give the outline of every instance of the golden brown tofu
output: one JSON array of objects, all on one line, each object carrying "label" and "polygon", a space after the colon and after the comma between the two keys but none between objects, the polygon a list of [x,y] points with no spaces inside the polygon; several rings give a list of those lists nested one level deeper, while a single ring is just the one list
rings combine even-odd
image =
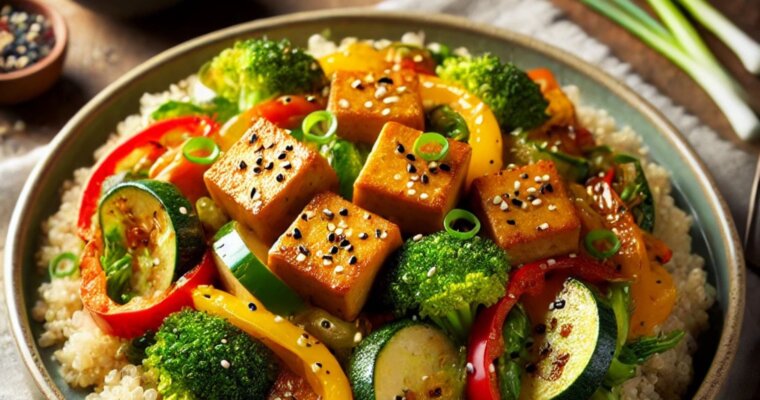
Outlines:
[{"label": "golden brown tofu", "polygon": [[449,139],[449,152],[445,158],[436,162],[428,162],[413,153],[413,145],[422,132],[394,122],[390,122],[385,125],[362,170],[354,185],[354,202],[361,207],[377,213],[399,225],[406,234],[431,233],[442,229],[444,216],[456,205],[460,197],[472,154],[470,145]]},{"label": "golden brown tofu", "polygon": [[363,71],[352,71],[338,70],[333,76],[327,109],[335,115],[338,121],[338,135],[352,141],[373,144],[387,121],[394,121],[418,129],[424,129],[424,111],[418,87],[419,83],[416,74],[410,71],[389,72],[385,75]]},{"label": "golden brown tofu", "polygon": [[292,288],[318,306],[346,320],[355,319],[365,302],[376,275],[386,258],[402,244],[400,230],[396,225],[375,214],[368,212],[332,193],[326,192],[316,196],[305,208],[288,229],[270,249],[268,259],[269,268]]},{"label": "golden brown tofu", "polygon": [[252,126],[204,175],[205,184],[214,201],[232,218],[248,226],[268,245],[275,241],[316,193],[328,190],[337,190],[338,184],[337,176],[326,160],[316,152],[301,144],[288,133],[263,119],[259,119]]},{"label": "golden brown tofu", "polygon": [[472,206],[479,218],[485,231],[498,245],[507,251],[514,266],[544,258],[576,252],[578,248],[581,223],[578,214],[569,197],[566,188],[559,175],[553,162],[542,160],[535,164],[505,170],[495,174],[478,178],[472,184]]}]

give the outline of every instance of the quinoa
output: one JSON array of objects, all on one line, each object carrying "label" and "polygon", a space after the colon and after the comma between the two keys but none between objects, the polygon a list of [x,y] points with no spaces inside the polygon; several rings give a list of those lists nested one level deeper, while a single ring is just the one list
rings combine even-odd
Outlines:
[{"label": "quinoa", "polygon": [[[614,119],[605,110],[583,105],[579,89],[569,85],[564,89],[575,105],[581,124],[590,130],[599,143],[640,157],[655,200],[657,222],[654,235],[667,243],[673,251],[673,258],[664,266],[672,275],[678,290],[676,304],[668,320],[656,329],[660,332],[682,329],[687,334],[678,346],[664,353],[654,356],[637,369],[637,375],[622,386],[622,399],[678,399],[683,395],[693,376],[692,356],[698,349],[697,336],[707,329],[709,323],[707,310],[715,303],[716,291],[708,282],[703,259],[692,253],[689,231],[694,219],[677,207],[671,194],[670,174],[663,168],[647,159],[647,150],[639,136],[629,127],[618,128]],[[129,364],[124,357],[126,341],[104,334],[82,308],[78,278],[65,278],[42,284],[38,290],[39,298],[32,311],[33,318],[43,324],[44,331],[37,341],[41,347],[60,346],[53,356],[60,365],[61,374],[69,384],[76,387],[94,387],[95,392],[87,396],[88,400],[129,399],[155,400],[159,397],[152,378],[143,373],[141,367]],[[79,255],[84,245],[76,234],[79,198],[91,168],[79,168],[71,179],[62,184],[60,209],[43,223],[43,244],[36,255],[39,269],[46,268],[50,260],[61,252],[69,251]],[[149,125],[149,115],[158,106],[169,99],[187,101],[197,86],[193,75],[161,93],[144,95],[140,102],[140,113],[129,116],[117,126],[116,132],[95,153],[95,160],[100,159],[119,142]],[[318,58],[359,41],[355,38],[345,38],[338,45],[319,34],[309,38],[309,51]],[[423,33],[407,33],[401,38],[404,43],[421,45],[425,42]],[[389,45],[389,40],[367,41],[379,48]],[[456,54],[467,54],[467,49],[455,49]]]}]

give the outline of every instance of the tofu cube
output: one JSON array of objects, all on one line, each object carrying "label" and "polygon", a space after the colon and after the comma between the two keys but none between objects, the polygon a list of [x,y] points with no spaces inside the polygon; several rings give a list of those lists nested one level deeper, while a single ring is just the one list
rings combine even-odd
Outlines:
[{"label": "tofu cube", "polygon": [[545,258],[571,253],[578,251],[581,224],[579,216],[557,171],[553,162],[542,160],[535,164],[518,167],[475,179],[472,185],[472,207],[478,216],[485,231],[498,245],[507,250],[513,266]]},{"label": "tofu cube", "polygon": [[368,212],[332,193],[326,192],[316,196],[304,209],[287,230],[270,249],[268,259],[269,268],[291,287],[314,304],[346,320],[354,320],[364,305],[373,282],[384,261],[402,244],[400,230],[396,225],[375,214]]},{"label": "tofu cube", "polygon": [[384,127],[354,185],[354,202],[365,209],[375,212],[397,224],[406,234],[430,233],[443,229],[443,218],[457,203],[463,190],[472,152],[468,144],[448,139],[449,147],[448,155],[442,160],[429,162],[414,154],[413,148],[416,140],[423,132],[394,122],[389,122]]},{"label": "tofu cube", "polygon": [[337,190],[338,180],[334,171],[324,158],[295,139],[288,133],[263,119],[258,119],[252,126],[204,175],[205,184],[214,201],[232,218],[246,225],[269,246],[281,234],[315,194],[328,190]]},{"label": "tofu cube", "polygon": [[416,74],[410,71],[389,72],[384,75],[370,72],[338,70],[333,75],[327,109],[335,115],[338,121],[338,135],[348,140],[370,144],[374,143],[385,123],[389,121],[394,121],[416,129],[424,129],[424,111],[418,87],[419,83]]}]

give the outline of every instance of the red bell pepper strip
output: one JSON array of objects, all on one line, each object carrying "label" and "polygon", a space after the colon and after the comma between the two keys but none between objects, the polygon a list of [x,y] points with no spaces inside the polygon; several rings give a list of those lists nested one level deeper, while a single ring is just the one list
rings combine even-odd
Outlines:
[{"label": "red bell pepper strip", "polygon": [[500,394],[496,375],[492,366],[495,359],[501,356],[504,350],[502,330],[507,315],[523,294],[538,294],[543,290],[547,271],[566,270],[572,275],[589,282],[596,283],[622,279],[621,275],[611,267],[598,261],[582,256],[565,256],[559,258],[542,260],[527,264],[517,270],[511,275],[505,296],[498,302],[480,312],[477,316],[471,332],[467,355],[468,369],[466,393],[468,399],[489,400],[500,400]]},{"label": "red bell pepper strip", "polygon": [[[92,219],[96,211],[102,188],[105,179],[119,172],[124,166],[120,164],[138,149],[146,149],[148,158],[153,162],[167,150],[166,135],[181,130],[182,136],[207,136],[218,130],[218,124],[213,120],[207,117],[195,116],[188,116],[168,119],[160,121],[131,137],[114,149],[101,161],[94,167],[94,171],[90,177],[83,192],[79,208],[78,231],[81,238],[88,240],[92,235],[91,229]],[[176,140],[179,145],[182,140]]]},{"label": "red bell pepper strip", "polygon": [[164,292],[150,299],[136,298],[123,305],[116,304],[107,294],[106,277],[100,261],[102,241],[98,237],[88,243],[85,247],[80,265],[80,270],[82,281],[80,288],[80,295],[84,308],[88,311],[102,331],[108,334],[124,338],[133,338],[141,335],[147,331],[157,329],[162,323],[165,317],[172,313],[180,310],[184,307],[193,307],[192,292],[197,286],[213,284],[216,274],[216,268],[211,252],[207,252],[197,266],[188,272]]},{"label": "red bell pepper strip", "polygon": [[527,72],[528,77],[540,86],[541,92],[545,93],[551,90],[559,88],[559,85],[553,73],[547,68],[535,68],[537,69],[532,69]]},{"label": "red bell pepper strip", "polygon": [[292,129],[300,127],[301,123],[305,116],[314,111],[321,110],[325,108],[323,100],[314,96],[290,95],[286,95],[256,105],[253,108],[255,116],[261,116],[281,128],[288,129]]}]

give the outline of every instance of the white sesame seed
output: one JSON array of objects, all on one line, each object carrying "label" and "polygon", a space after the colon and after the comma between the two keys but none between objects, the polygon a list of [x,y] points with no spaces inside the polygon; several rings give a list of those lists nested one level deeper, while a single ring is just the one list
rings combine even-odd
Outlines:
[{"label": "white sesame seed", "polygon": [[423,82],[423,87],[428,88],[432,88],[434,85],[434,83],[430,81],[427,81]]},{"label": "white sesame seed", "polygon": [[542,204],[542,200],[540,199],[535,199],[530,203],[534,206],[540,206]]},{"label": "white sesame seed", "polygon": [[365,102],[364,105],[365,108],[372,108],[373,104],[373,102],[368,100],[368,101]]},{"label": "white sesame seed", "polygon": [[553,204],[549,204],[547,208],[548,208],[549,211],[555,211],[557,208],[557,206]]},{"label": "white sesame seed", "polygon": [[274,320],[274,322],[279,323],[284,321],[284,318],[279,315],[275,315]]},{"label": "white sesame seed", "polygon": [[154,266],[158,266],[160,263],[160,259],[158,258],[154,258],[152,263],[153,263]]},{"label": "white sesame seed", "polygon": [[423,193],[420,195],[420,199],[422,200],[426,200],[430,197],[429,196],[427,193]]},{"label": "white sesame seed", "polygon": [[351,87],[355,89],[362,85],[362,81],[360,79],[356,79],[351,83]]},{"label": "white sesame seed", "polygon": [[296,257],[296,261],[301,262],[305,261],[306,260],[306,256],[304,254],[300,254],[300,252]]},{"label": "white sesame seed", "polygon": [[547,264],[550,266],[552,266],[556,264],[556,260],[552,258],[551,258],[547,260]]},{"label": "white sesame seed", "polygon": [[537,191],[535,187],[530,187],[526,190],[528,191],[526,192],[531,194],[536,192]]},{"label": "white sesame seed", "polygon": [[542,182],[542,178],[540,176],[536,176],[534,179],[534,180],[536,183],[540,183]]},{"label": "white sesame seed", "polygon": [[342,228],[338,228],[335,230],[335,234],[338,235],[342,235],[344,233],[344,229]]},{"label": "white sesame seed", "polygon": [[401,85],[403,86],[399,86],[396,90],[398,94],[399,93],[400,94],[405,92],[407,88],[408,87]]},{"label": "white sesame seed", "polygon": [[507,202],[506,201],[502,201],[499,206],[502,211],[505,211],[509,209],[509,206]]},{"label": "white sesame seed", "polygon": [[343,272],[344,272],[344,267],[339,265],[335,267],[334,272],[334,273],[339,274]]},{"label": "white sesame seed", "polygon": [[347,99],[339,99],[338,102],[338,106],[344,109],[350,108],[349,107],[350,105]]},{"label": "white sesame seed", "polygon": [[577,256],[577,254],[575,253],[571,253],[567,256],[569,256],[569,258],[576,258]]},{"label": "white sesame seed", "polygon": [[381,115],[386,116],[390,115],[391,111],[390,108],[385,108],[381,111]]},{"label": "white sesame seed", "polygon": [[369,213],[365,213],[363,217],[364,217],[365,220],[367,220],[371,219],[371,215]]},{"label": "white sesame seed", "polygon": [[188,211],[186,207],[182,206],[180,207],[179,208],[179,212],[184,215],[186,215]]},{"label": "white sesame seed", "polygon": [[307,341],[303,336],[299,336],[299,337],[297,340],[297,345],[301,347],[306,347],[307,343]]},{"label": "white sesame seed", "polygon": [[514,181],[514,188],[515,190],[519,190],[521,186],[521,185],[520,181],[516,181],[518,180]]},{"label": "white sesame seed", "polygon": [[326,259],[323,259],[323,264],[324,266],[328,266],[332,265],[332,260],[328,258],[324,258]]},{"label": "white sesame seed", "polygon": [[395,174],[393,178],[395,179],[393,180],[401,180],[402,177],[401,174],[397,174],[399,173]]},{"label": "white sesame seed", "polygon": [[509,170],[514,169],[518,166],[515,165],[517,164],[511,163],[507,165],[507,169]]},{"label": "white sesame seed", "polygon": [[380,239],[386,239],[388,237],[388,233],[387,231],[383,231],[380,236]]},{"label": "white sesame seed", "polygon": [[379,99],[383,97],[387,94],[387,89],[383,84],[383,86],[379,86],[376,88],[375,95],[374,93],[375,98]]},{"label": "white sesame seed", "polygon": [[331,223],[328,223],[327,227],[330,232],[333,232],[337,229],[336,228],[335,224]]},{"label": "white sesame seed", "polygon": [[412,237],[413,241],[418,241],[422,239],[423,237],[423,235],[422,234],[418,234]]},{"label": "white sesame seed", "polygon": [[423,61],[423,56],[421,54],[417,54],[413,57],[413,61],[417,63],[419,63]]},{"label": "white sesame seed", "polygon": [[321,367],[318,363],[315,363],[311,365],[311,369],[313,373],[315,373],[319,371]]},{"label": "white sesame seed", "polygon": [[409,177],[411,181],[415,182],[419,180],[419,175],[415,174],[414,174]]},{"label": "white sesame seed", "polygon": [[434,161],[431,161],[428,165],[429,170],[430,169],[439,167],[438,166],[438,163]]},{"label": "white sesame seed", "polygon": [[547,174],[546,174],[542,176],[542,180],[545,182],[550,180],[550,176]]},{"label": "white sesame seed", "polygon": [[398,102],[400,98],[397,96],[389,96],[384,99],[383,98],[383,103],[386,104],[392,104]]},{"label": "white sesame seed", "polygon": [[408,189],[409,188],[412,188],[414,185],[414,181],[408,181],[406,185]]},{"label": "white sesame seed", "polygon": [[363,336],[361,332],[356,332],[353,338],[354,343],[358,343],[362,341]]},{"label": "white sesame seed", "polygon": [[429,376],[427,375],[423,375],[421,379],[424,381],[428,380],[429,378]]},{"label": "white sesame seed", "polygon": [[476,117],[475,122],[476,125],[481,125],[483,122],[483,116],[484,115],[480,114]]},{"label": "white sesame seed", "polygon": [[410,189],[407,191],[407,195],[412,196],[416,194],[416,190],[412,189]]},{"label": "white sesame seed", "polygon": [[489,371],[490,373],[494,373],[495,371],[495,367],[493,363],[492,362],[489,366]]},{"label": "white sesame seed", "polygon": [[498,205],[504,201],[500,195],[496,195],[495,197],[494,195],[492,202],[494,205]]},{"label": "white sesame seed", "polygon": [[475,372],[475,370],[474,365],[470,362],[469,361],[466,365],[466,369],[467,373],[471,374]]},{"label": "white sesame seed", "polygon": [[543,223],[538,226],[538,228],[539,230],[544,231],[548,229],[549,228],[549,224],[546,222]]},{"label": "white sesame seed", "polygon": [[230,362],[224,359],[220,361],[222,362],[220,363],[223,368],[228,369],[230,366]]},{"label": "white sesame seed", "polygon": [[435,275],[436,271],[436,267],[434,266],[427,271],[427,277],[431,277]]}]

